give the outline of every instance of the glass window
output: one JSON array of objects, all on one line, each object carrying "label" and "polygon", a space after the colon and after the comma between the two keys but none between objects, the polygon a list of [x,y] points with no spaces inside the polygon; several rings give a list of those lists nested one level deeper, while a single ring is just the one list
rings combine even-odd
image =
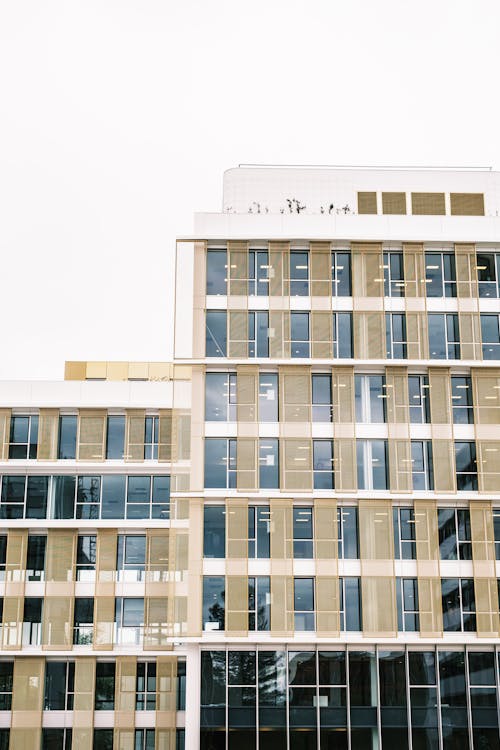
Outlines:
[{"label": "glass window", "polygon": [[418,581],[416,578],[396,578],[396,591],[398,622],[398,631],[403,632],[419,632]]},{"label": "glass window", "polygon": [[58,452],[58,459],[75,459],[76,455],[77,425],[78,421],[77,416],[73,415],[59,416]]},{"label": "glass window", "polygon": [[455,455],[456,469],[457,491],[476,491],[478,488],[477,469],[476,454],[476,447],[475,442],[455,442]]},{"label": "glass window", "polygon": [[306,358],[310,356],[309,337],[309,312],[290,312],[291,350],[291,358]]},{"label": "glass window", "polygon": [[107,423],[106,450],[106,459],[123,459],[124,453],[125,429],[125,416],[107,416]]},{"label": "glass window", "polygon": [[237,377],[236,373],[206,373],[205,380],[205,421],[236,421],[236,409]]},{"label": "glass window", "polygon": [[206,310],[206,357],[227,357],[227,311],[214,310]]},{"label": "glass window", "polygon": [[28,476],[26,490],[26,510],[25,517],[35,519],[45,519],[47,516],[47,504],[49,481],[49,476]]},{"label": "glass window", "polygon": [[358,577],[344,577],[339,579],[340,607],[340,631],[361,632],[361,611],[360,580]]},{"label": "glass window", "polygon": [[421,424],[430,422],[429,393],[429,387],[428,376],[420,375],[408,375],[409,402],[409,414],[411,423],[417,423]]},{"label": "glass window", "polygon": [[[156,710],[156,692],[157,688],[156,673],[156,662],[150,662],[138,661],[136,671],[136,711]],[[177,667],[181,667],[181,662],[179,662]],[[178,673],[178,680],[180,678]]]},{"label": "glass window", "polygon": [[[77,494],[76,519],[99,519],[101,489],[101,476],[79,476],[77,479]],[[64,501],[62,498],[59,504],[69,511],[70,501],[69,493],[64,493]],[[71,517],[73,517],[73,509],[71,509]],[[55,517],[69,517],[56,515]],[[74,505],[74,496],[73,498],[73,507]],[[74,487],[73,489],[73,497],[74,495]]]},{"label": "glass window", "polygon": [[230,440],[223,438],[207,438],[205,441],[205,488],[224,488],[236,486],[236,440]]},{"label": "glass window", "polygon": [[385,407],[386,395],[385,377],[377,375],[355,375],[355,402],[356,422],[361,423],[384,423],[386,419]]},{"label": "glass window", "polygon": [[331,422],[333,418],[332,391],[331,375],[327,374],[312,374],[312,420],[318,422]]},{"label": "glass window", "polygon": [[446,252],[442,253],[436,252],[425,252],[426,276],[426,289],[427,297],[456,297],[456,283],[455,260],[454,253]]},{"label": "glass window", "polygon": [[430,491],[434,490],[433,479],[432,440],[414,441],[412,439],[411,444],[412,478],[414,491]]},{"label": "glass window", "polygon": [[207,254],[206,295],[225,295],[227,292],[227,251],[224,249],[208,249]]},{"label": "glass window", "polygon": [[134,750],[155,750],[155,729],[134,729]]},{"label": "glass window", "polygon": [[471,535],[470,514],[468,509],[442,508],[438,508],[438,528],[440,551],[440,558],[443,560],[472,560],[472,548]]},{"label": "glass window", "polygon": [[465,656],[463,651],[438,651],[439,675],[442,720],[445,750],[455,747],[469,749],[469,742],[467,724],[467,710],[465,668]]},{"label": "glass window", "polygon": [[393,507],[393,514],[394,542],[395,555],[395,559],[416,559],[415,521],[413,508],[403,508]]},{"label": "glass window", "polygon": [[205,505],[204,510],[204,557],[209,558],[225,558],[226,553],[225,530],[225,506],[219,506]]},{"label": "glass window", "polygon": [[33,645],[37,646],[41,645],[41,641],[43,598],[39,597],[25,597],[24,602],[24,608],[22,632],[22,646]]},{"label": "glass window", "polygon": [[453,422],[456,424],[473,424],[474,422],[472,403],[472,385],[470,377],[460,376],[451,376],[451,393],[453,412]]},{"label": "glass window", "polygon": [[387,440],[363,440],[357,439],[357,465],[358,489],[388,490],[387,469]]},{"label": "glass window", "polygon": [[268,296],[269,292],[269,271],[268,250],[249,249],[249,273],[248,294],[251,296]]},{"label": "glass window", "polygon": [[26,575],[27,581],[41,581],[45,580],[45,567],[46,545],[47,537],[44,535],[28,535],[26,567]]},{"label": "glass window", "polygon": [[115,597],[115,604],[116,643],[120,645],[140,645],[142,641],[144,621],[144,599],[139,597]]},{"label": "glass window", "polygon": [[474,589],[474,579],[441,578],[442,596],[443,626],[444,632],[472,632],[476,630],[475,600]]},{"label": "glass window", "polygon": [[459,319],[457,314],[428,313],[428,323],[429,351],[431,359],[460,359],[460,350]]},{"label": "glass window", "polygon": [[225,580],[224,576],[203,576],[203,598],[202,617],[203,631],[220,630],[225,630]]},{"label": "glass window", "polygon": [[134,518],[150,518],[150,512],[151,482],[151,476],[129,476],[127,481],[126,512],[126,517],[131,519]]},{"label": "glass window", "polygon": [[117,579],[120,582],[127,582],[132,583],[145,581],[146,546],[146,536],[134,534],[129,535],[119,534],[117,542],[117,559],[116,563]]},{"label": "glass window", "polygon": [[95,710],[114,710],[115,682],[115,663],[98,661],[96,664],[95,702]]},{"label": "glass window", "polygon": [[249,577],[248,581],[249,591],[249,623],[248,627],[250,631],[270,631],[270,603],[271,599],[270,584],[270,576],[257,576],[255,577]]},{"label": "glass window", "polygon": [[313,559],[313,528],[312,507],[293,507],[293,550],[294,558],[299,559],[304,558]]},{"label": "glass window", "polygon": [[159,416],[145,416],[145,423],[144,448],[144,460],[158,460],[159,427]]},{"label": "glass window", "polygon": [[496,559],[500,561],[500,508],[494,506],[493,511],[493,517],[494,533],[495,547]]},{"label": "glass window", "polygon": [[278,422],[278,375],[274,373],[268,373],[264,372],[259,374],[259,422]]},{"label": "glass window", "polygon": [[498,254],[492,253],[478,253],[476,257],[477,263],[476,267],[477,271],[479,298],[494,298],[498,297],[498,275],[497,271],[500,258]]},{"label": "glass window", "polygon": [[302,251],[292,250],[290,253],[290,296],[307,296],[309,293],[309,255],[308,251]]},{"label": "glass window", "polygon": [[95,580],[96,554],[96,546],[97,540],[96,535],[79,535],[77,539],[76,579],[77,581],[90,582]]},{"label": "glass window", "polygon": [[331,256],[332,260],[332,296],[351,296],[351,259],[350,252],[342,251],[333,251]]},{"label": "glass window", "polygon": [[357,508],[353,506],[342,506],[337,508],[338,548],[338,553],[339,559],[359,559],[358,536],[358,515]]},{"label": "glass window", "polygon": [[279,489],[279,447],[278,439],[271,438],[259,439],[259,483],[260,489]]},{"label": "glass window", "polygon": [[315,629],[314,616],[314,578],[294,578],[294,622],[296,631],[312,631]]},{"label": "glass window", "polygon": [[170,475],[157,475],[152,477],[151,516],[153,518],[167,520],[170,518]]},{"label": "glass window", "polygon": [[75,597],[74,608],[74,618],[73,643],[77,645],[90,645],[93,643],[94,599],[92,598]]},{"label": "glass window", "polygon": [[94,729],[93,736],[93,750],[113,750],[113,745],[114,729]]},{"label": "glass window", "polygon": [[201,651],[201,706],[213,709],[223,707],[225,710],[226,702],[226,651]]},{"label": "glass window", "polygon": [[249,539],[248,548],[248,557],[266,559],[270,557],[270,506],[249,506],[248,511],[248,535]]},{"label": "glass window", "polygon": [[404,313],[385,313],[386,333],[386,355],[388,359],[406,359],[407,356],[406,317]]},{"label": "glass window", "polygon": [[72,728],[43,727],[42,730],[42,737],[41,750],[71,750],[72,744]]},{"label": "glass window", "polygon": [[104,475],[102,478],[102,506],[101,517],[104,519],[123,519],[125,510],[126,479],[125,475]]},{"label": "glass window", "polygon": [[54,661],[47,659],[45,667],[45,671],[44,710],[57,710],[59,711],[72,710],[73,706],[74,682],[74,663],[65,661]]},{"label": "glass window", "polygon": [[499,317],[497,314],[480,314],[481,328],[482,346],[483,360],[496,360],[500,359],[500,340]]},{"label": "glass window", "polygon": [[403,252],[385,252],[383,257],[384,279],[384,296],[391,297],[404,297],[405,291],[403,256]]},{"label": "glass window", "polygon": [[0,581],[5,581],[6,558],[7,540],[7,535],[3,533],[0,537]]},{"label": "glass window", "polygon": [[262,311],[248,311],[248,358],[265,358],[269,357],[269,316],[268,312]]},{"label": "glass window", "polygon": [[319,489],[326,490],[334,488],[334,469],[333,440],[313,440],[313,471],[314,489]]},{"label": "glass window", "polygon": [[353,357],[352,330],[352,313],[348,312],[338,312],[333,314],[333,334],[334,338],[333,345],[333,354],[334,358],[344,358],[349,359]]},{"label": "glass window", "polygon": [[23,518],[24,514],[26,476],[12,476],[4,475],[2,478],[2,488],[0,514],[3,519],[10,519]]},{"label": "glass window", "polygon": [[177,664],[177,710],[186,710],[186,661],[182,659],[178,659]]},{"label": "glass window", "polygon": [[[13,683],[13,673],[14,661],[6,661],[2,660],[0,663],[0,710],[11,710]],[[0,750],[3,750],[1,743],[0,744]]]},{"label": "glass window", "polygon": [[38,416],[24,416],[12,415],[10,421],[10,432],[9,459],[36,459],[37,455],[38,435]]}]

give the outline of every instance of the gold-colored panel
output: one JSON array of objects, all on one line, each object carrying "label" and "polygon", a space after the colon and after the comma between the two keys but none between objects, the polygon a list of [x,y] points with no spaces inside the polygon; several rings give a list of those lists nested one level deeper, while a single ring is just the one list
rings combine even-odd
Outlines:
[{"label": "gold-colored panel", "polygon": [[382,213],[389,215],[406,215],[406,194],[403,192],[382,192]]},{"label": "gold-colored panel", "polygon": [[397,632],[397,620],[394,565],[394,541],[392,515],[392,505],[390,500],[368,500],[360,499],[358,508],[359,526],[359,543],[361,566],[361,577],[363,628],[363,634],[372,637],[394,637]]},{"label": "gold-colored panel", "polygon": [[482,355],[481,330],[479,313],[463,312],[459,312],[460,346],[461,360],[482,360]]},{"label": "gold-colored panel", "polygon": [[94,697],[96,665],[96,657],[76,657],[75,662],[73,728],[72,737],[72,750],[93,750],[93,743]]},{"label": "gold-colored panel", "polygon": [[27,529],[19,530],[9,529],[7,537],[5,576],[5,594],[3,604],[2,631],[2,649],[14,649],[21,648],[22,634],[22,626],[24,607],[24,591],[28,533]]},{"label": "gold-colored panel", "polygon": [[282,456],[281,464],[282,468],[282,488],[286,490],[312,490],[312,444],[311,440],[305,439],[297,439],[289,438],[280,440],[280,448]]},{"label": "gold-colored panel", "polygon": [[231,567],[231,562],[237,560],[247,562],[248,558],[248,502],[239,500],[226,500],[226,564],[229,574],[235,569]]},{"label": "gold-colored panel", "polygon": [[485,211],[484,206],[484,194],[480,193],[450,193],[450,203],[451,215],[472,216],[484,216]]},{"label": "gold-colored panel", "polygon": [[270,499],[270,549],[271,561],[289,561],[293,560],[293,528],[292,501],[288,500]]},{"label": "gold-colored panel", "polygon": [[388,424],[409,424],[409,403],[408,380],[408,373],[407,368],[401,367],[386,367],[386,411]]},{"label": "gold-colored panel", "polygon": [[355,439],[345,438],[336,438],[334,442],[335,487],[337,491],[357,491],[357,472],[356,443]]},{"label": "gold-colored panel", "polygon": [[386,351],[385,314],[380,311],[374,311],[370,312],[353,312],[353,330],[354,352],[355,358],[366,359],[385,359]]},{"label": "gold-colored panel", "polygon": [[357,196],[358,214],[377,214],[377,196],[376,192],[368,192],[364,191],[360,192],[358,190]]},{"label": "gold-colored panel", "polygon": [[456,479],[454,453],[454,445],[452,441],[443,439],[432,439],[433,468],[434,474],[434,488],[436,492],[456,492]]},{"label": "gold-colored panel", "polygon": [[311,296],[317,296],[330,297],[332,292],[331,279],[331,247],[329,242],[310,242],[310,267],[311,289]]},{"label": "gold-colored panel", "polygon": [[58,442],[59,409],[40,409],[39,418],[37,460],[57,460]]},{"label": "gold-colored panel", "polygon": [[74,596],[61,597],[53,596],[46,596],[44,600],[43,611],[42,645],[45,650],[55,649],[56,650],[71,650],[73,642],[73,614]]},{"label": "gold-colored panel", "polygon": [[86,379],[95,379],[99,380],[101,379],[105,380],[107,376],[107,362],[94,362],[90,361],[86,363]]},{"label": "gold-colored panel", "polygon": [[244,575],[226,575],[226,582],[225,609],[225,629],[228,636],[246,637],[248,634],[248,619],[249,615],[248,604],[248,577]]},{"label": "gold-colored panel", "polygon": [[472,368],[471,373],[473,393],[474,415],[474,420],[477,428],[478,425],[495,425],[500,424],[500,370],[496,369],[480,370],[482,369]]},{"label": "gold-colored panel", "polygon": [[420,636],[423,638],[441,638],[443,633],[442,604],[441,582],[439,578],[433,577],[424,577],[418,576],[418,583],[419,612],[420,628]]},{"label": "gold-colored panel", "polygon": [[420,628],[421,637],[441,637],[443,628],[442,615],[439,541],[436,503],[431,500],[424,500],[414,499],[414,512],[419,602]]},{"label": "gold-colored panel", "polygon": [[[457,290],[457,296],[459,299],[470,298],[478,299],[477,265],[475,244],[455,244],[455,257]],[[462,343],[463,336],[461,325],[460,328],[460,338]]]},{"label": "gold-colored panel", "polygon": [[476,613],[476,630],[478,638],[498,638],[500,624],[498,590],[496,578],[482,578],[475,576],[474,581]]},{"label": "gold-colored panel", "polygon": [[271,575],[271,634],[274,636],[286,637],[292,635],[294,630],[294,601],[293,578],[285,575]]},{"label": "gold-colored panel", "polygon": [[412,214],[417,215],[445,215],[445,197],[444,193],[427,193],[423,192],[415,193],[412,192],[411,196],[412,206]]},{"label": "gold-colored panel", "polygon": [[270,242],[268,254],[269,260],[269,295],[276,297],[289,297],[289,243],[276,241],[277,242]]},{"label": "gold-colored panel", "polygon": [[257,490],[259,485],[258,470],[258,440],[255,438],[237,438],[236,466],[237,474],[237,490]]},{"label": "gold-colored panel", "polygon": [[279,387],[280,401],[280,409],[281,421],[288,422],[310,422],[311,418],[311,371],[309,367],[280,367],[279,371],[280,389]]},{"label": "gold-colored panel", "polygon": [[331,311],[317,311],[313,310],[311,314],[311,354],[313,359],[331,359],[333,356],[333,316]]},{"label": "gold-colored panel", "polygon": [[337,504],[334,499],[316,498],[314,504],[314,510],[315,552],[315,557],[316,561],[323,561],[327,560],[331,566],[331,572],[336,572],[337,567],[338,547]]},{"label": "gold-colored panel", "polygon": [[228,295],[235,296],[247,296],[248,292],[248,260],[249,256],[248,251],[248,243],[241,241],[228,241],[227,245],[228,265]]},{"label": "gold-colored panel", "polygon": [[474,565],[474,576],[478,578],[496,577],[495,548],[493,514],[491,502],[487,501],[471,501],[469,511],[470,517],[473,563]]},{"label": "gold-colored panel", "polygon": [[[130,380],[150,380],[150,363],[146,362],[127,362],[127,372],[126,377]],[[109,367],[108,369],[108,378],[109,376]]]},{"label": "gold-colored panel", "polygon": [[0,460],[5,461],[8,459],[9,453],[10,429],[11,409],[0,409]]},{"label": "gold-colored panel", "polygon": [[158,456],[158,461],[163,462],[170,462],[175,461],[175,452],[173,442],[173,409],[161,409],[159,412],[159,433]]},{"label": "gold-colored panel", "polygon": [[426,298],[425,268],[425,257],[423,245],[414,243],[403,243],[403,250],[404,273],[405,285],[405,297],[410,298]]},{"label": "gold-colored panel", "polygon": [[407,311],[406,314],[407,354],[408,359],[429,359],[428,331],[427,328],[427,315],[423,312]]},{"label": "gold-colored panel", "polygon": [[173,656],[159,656],[157,659],[157,687],[155,724],[156,728],[156,742],[155,747],[162,750],[175,750],[176,705],[177,685],[177,657]]},{"label": "gold-colored panel", "polygon": [[106,427],[107,412],[103,410],[93,410],[79,409],[79,425],[77,447],[77,459],[83,461],[103,461],[105,457]]},{"label": "gold-colored panel", "polygon": [[395,577],[383,576],[376,577],[363,574],[361,580],[363,635],[367,637],[382,637],[393,638],[397,637],[397,620],[395,586]]},{"label": "gold-colored panel", "polygon": [[[394,551],[394,541],[392,515],[392,505],[390,500],[371,500],[360,499],[358,511],[359,517],[359,540],[360,558],[363,564],[369,564],[374,561],[381,561],[388,564],[387,571],[393,571]],[[380,566],[377,562],[376,569],[381,570]]]},{"label": "gold-colored panel", "polygon": [[269,314],[269,348],[270,358],[279,359],[286,359],[290,358],[291,347],[290,340],[290,315],[289,311],[275,310],[270,309]]},{"label": "gold-colored panel", "polygon": [[248,357],[248,312],[245,310],[229,310],[228,315],[229,320],[228,331],[228,356],[234,358],[242,359]]},{"label": "gold-colored panel", "polygon": [[[384,277],[382,245],[379,243],[352,243],[351,248],[352,278],[352,283],[353,297],[373,297],[382,298],[384,293]],[[356,299],[354,303],[356,307]]]},{"label": "gold-colored panel", "polygon": [[144,635],[143,646],[144,650],[155,649],[171,649],[172,647],[168,640],[169,636],[169,599],[164,596],[158,597],[150,596],[145,599],[145,612]]},{"label": "gold-colored panel", "polygon": [[494,441],[476,440],[477,450],[477,461],[479,488],[480,492],[496,493],[500,491],[500,441]]},{"label": "gold-colored panel", "polygon": [[339,581],[337,576],[330,576],[316,575],[316,631],[318,636],[338,638],[340,629],[340,608]]},{"label": "gold-colored panel", "polygon": [[106,379],[110,381],[124,381],[128,380],[129,376],[129,363],[126,361],[119,362],[117,361],[115,362],[107,362],[106,375]]},{"label": "gold-colored panel", "polygon": [[446,368],[429,368],[429,388],[430,408],[431,422],[434,424],[452,424],[451,388],[450,371]]},{"label": "gold-colored panel", "polygon": [[84,361],[66,361],[65,366],[64,381],[85,381],[86,377],[87,363]]},{"label": "gold-colored panel", "polygon": [[145,411],[138,409],[129,409],[126,413],[126,440],[124,460],[132,462],[144,462],[144,456],[145,422]]},{"label": "gold-colored panel", "polygon": [[395,493],[408,492],[413,492],[412,467],[411,444],[410,439],[399,439],[389,438],[388,442],[389,458],[390,491]]},{"label": "gold-colored panel", "polygon": [[237,366],[236,394],[237,406],[237,419],[238,423],[253,423],[257,422],[258,404],[259,370],[257,366]]},{"label": "gold-colored panel", "polygon": [[190,498],[189,503],[189,558],[188,587],[189,595],[187,603],[187,635],[197,638],[201,633],[202,609],[202,585],[203,563],[203,500],[199,498]]},{"label": "gold-colored panel", "polygon": [[352,367],[334,367],[332,370],[332,388],[333,410],[333,419],[336,424],[353,424],[355,420],[354,389],[354,371]]}]

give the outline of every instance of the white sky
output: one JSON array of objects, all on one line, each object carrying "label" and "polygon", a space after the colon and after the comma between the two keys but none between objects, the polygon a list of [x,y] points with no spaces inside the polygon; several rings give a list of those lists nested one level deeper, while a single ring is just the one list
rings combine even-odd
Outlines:
[{"label": "white sky", "polygon": [[171,356],[171,264],[175,236],[190,233],[193,210],[220,210],[223,169],[242,163],[484,165],[500,169],[500,2],[489,0],[239,0],[0,0],[0,378],[62,378],[65,359],[168,360]]}]

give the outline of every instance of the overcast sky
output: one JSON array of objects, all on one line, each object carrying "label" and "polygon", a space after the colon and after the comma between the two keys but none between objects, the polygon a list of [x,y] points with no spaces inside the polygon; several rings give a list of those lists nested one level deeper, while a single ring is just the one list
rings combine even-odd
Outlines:
[{"label": "overcast sky", "polygon": [[222,198],[222,172],[239,163],[418,165],[472,165],[500,167],[500,3],[496,0],[251,0],[0,0],[0,378],[62,378],[65,359],[167,360],[171,357],[172,261],[175,236],[190,233],[193,210],[219,210]]}]

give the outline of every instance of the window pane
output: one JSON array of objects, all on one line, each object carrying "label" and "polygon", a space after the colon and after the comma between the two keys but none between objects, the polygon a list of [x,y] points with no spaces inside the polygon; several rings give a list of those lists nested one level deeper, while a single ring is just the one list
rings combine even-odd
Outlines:
[{"label": "window pane", "polygon": [[227,254],[226,250],[213,250],[209,249],[207,252],[207,262],[206,295],[225,295],[227,288],[226,280],[228,275],[227,272]]},{"label": "window pane", "polygon": [[106,459],[122,459],[124,452],[125,426],[125,416],[111,416],[107,418]]},{"label": "window pane", "polygon": [[47,508],[47,503],[49,476],[28,476],[26,499],[26,518],[41,519],[46,518]]},{"label": "window pane", "polygon": [[125,483],[126,477],[123,475],[105,475],[102,479],[102,518],[115,519],[123,519],[125,508]]},{"label": "window pane", "polygon": [[[76,476],[53,476],[52,481],[52,517],[55,519],[71,519],[75,517],[75,494]],[[79,477],[79,491],[80,489],[80,480],[90,479],[91,478]],[[99,501],[99,494],[97,497],[97,504]]]},{"label": "window pane", "polygon": [[225,357],[227,354],[227,313],[224,311],[206,311],[206,357]]},{"label": "window pane", "polygon": [[263,439],[259,441],[259,480],[261,489],[279,489],[279,469],[278,446],[278,439]]},{"label": "window pane", "polygon": [[206,373],[205,380],[205,417],[206,421],[227,421],[228,417],[229,375],[228,373]]},{"label": "window pane", "polygon": [[445,316],[441,314],[434,314],[428,314],[429,350],[431,358],[442,359],[447,359],[447,351],[445,331]]},{"label": "window pane", "polygon": [[291,358],[305,357],[309,357],[309,313],[293,312],[290,314],[291,336]]},{"label": "window pane", "polygon": [[338,347],[337,358],[352,358],[352,314],[347,312],[335,313],[336,320],[334,323],[334,330],[336,330]]},{"label": "window pane", "polygon": [[259,376],[259,422],[278,422],[278,378],[277,374],[269,373],[261,373]]},{"label": "window pane", "polygon": [[204,630],[224,630],[225,626],[225,580],[223,576],[203,576],[203,612],[202,617]]},{"label": "window pane", "polygon": [[204,484],[205,488],[222,488],[226,487],[227,481],[227,440],[218,438],[205,439],[205,479]]},{"label": "window pane", "polygon": [[58,459],[74,459],[76,455],[77,420],[77,416],[61,416],[59,419],[59,432],[58,455]]},{"label": "window pane", "polygon": [[204,557],[211,558],[225,558],[225,506],[205,506],[204,511]]}]

